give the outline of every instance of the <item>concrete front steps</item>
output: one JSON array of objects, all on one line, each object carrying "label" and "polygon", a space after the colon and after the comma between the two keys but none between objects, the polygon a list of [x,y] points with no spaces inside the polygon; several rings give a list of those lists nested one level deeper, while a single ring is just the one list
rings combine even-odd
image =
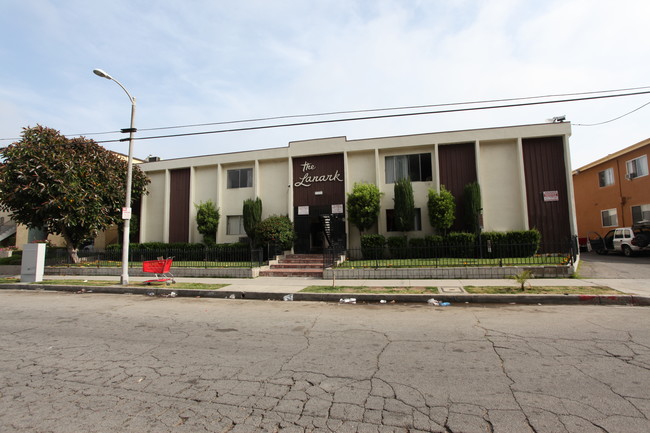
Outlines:
[{"label": "concrete front steps", "polygon": [[276,263],[272,263],[268,270],[260,270],[259,276],[296,277],[307,277],[322,278],[323,274],[323,255],[319,254],[291,254],[281,257]]}]

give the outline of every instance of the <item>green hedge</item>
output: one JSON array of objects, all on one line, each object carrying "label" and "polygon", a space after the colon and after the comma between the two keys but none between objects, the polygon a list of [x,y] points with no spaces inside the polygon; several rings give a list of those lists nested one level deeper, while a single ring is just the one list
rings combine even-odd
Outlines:
[{"label": "green hedge", "polygon": [[446,235],[445,243],[448,249],[448,253],[450,257],[463,258],[470,258],[475,257],[477,244],[476,239],[476,235],[472,233],[454,232]]},{"label": "green hedge", "polygon": [[387,242],[390,258],[399,259],[408,258],[408,240],[406,236],[393,236],[387,238]]},{"label": "green hedge", "polygon": [[363,258],[367,260],[376,259],[380,259],[384,257],[384,249],[386,245],[386,239],[383,235],[379,234],[365,234],[361,236],[361,247]]},{"label": "green hedge", "polygon": [[489,258],[520,257],[529,257],[535,255],[539,248],[541,240],[541,233],[535,229],[530,230],[501,232],[485,232],[481,234],[483,255],[484,257]]}]

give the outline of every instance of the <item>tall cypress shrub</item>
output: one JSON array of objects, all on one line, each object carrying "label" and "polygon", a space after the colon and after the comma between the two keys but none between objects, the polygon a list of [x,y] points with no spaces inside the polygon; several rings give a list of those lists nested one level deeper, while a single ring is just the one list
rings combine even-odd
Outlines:
[{"label": "tall cypress shrub", "polygon": [[415,215],[415,211],[414,196],[411,181],[407,178],[402,178],[394,184],[394,216],[395,228],[400,231],[406,232],[414,229]]},{"label": "tall cypress shrub", "polygon": [[257,225],[261,222],[262,210],[262,202],[259,197],[255,199],[248,199],[244,201],[242,210],[244,229],[251,242],[251,246],[255,246],[256,230]]},{"label": "tall cypress shrub", "polygon": [[481,230],[479,220],[480,213],[482,208],[480,186],[477,181],[467,184],[464,188],[464,198],[465,224],[470,233],[478,234]]}]

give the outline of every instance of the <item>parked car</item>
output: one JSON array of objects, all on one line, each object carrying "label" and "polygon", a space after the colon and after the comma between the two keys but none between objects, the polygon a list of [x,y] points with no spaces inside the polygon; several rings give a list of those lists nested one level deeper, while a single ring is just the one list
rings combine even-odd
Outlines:
[{"label": "parked car", "polygon": [[599,254],[606,254],[611,251],[621,253],[628,257],[636,253],[644,251],[650,251],[650,222],[644,221],[631,227],[627,227],[612,229],[603,238],[597,232],[590,232],[588,236],[588,249],[595,251]]}]

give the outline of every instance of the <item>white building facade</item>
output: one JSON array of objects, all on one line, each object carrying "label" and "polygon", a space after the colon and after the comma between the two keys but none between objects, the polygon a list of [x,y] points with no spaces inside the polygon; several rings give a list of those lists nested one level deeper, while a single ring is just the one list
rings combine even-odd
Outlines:
[{"label": "white building facade", "polygon": [[394,182],[404,176],[412,180],[418,224],[408,237],[422,237],[434,233],[428,219],[427,200],[429,189],[439,191],[442,184],[453,193],[459,203],[465,185],[476,180],[481,188],[484,231],[540,229],[543,242],[556,242],[577,234],[569,151],[570,123],[542,124],[351,140],[339,137],[292,142],[286,147],[142,163],[140,167],[150,178],[149,194],[142,199],[140,221],[140,242],[201,242],[202,236],[197,232],[195,204],[212,200],[220,210],[221,217],[216,242],[221,243],[238,242],[243,236],[242,209],[244,200],[259,197],[263,204],[263,218],[273,215],[289,215],[300,238],[293,247],[296,252],[315,252],[325,246],[322,235],[323,215],[335,223],[342,241],[349,247],[359,247],[359,231],[346,220],[346,197],[356,183],[375,183],[383,194],[378,224],[368,232],[392,236],[392,220]]}]

